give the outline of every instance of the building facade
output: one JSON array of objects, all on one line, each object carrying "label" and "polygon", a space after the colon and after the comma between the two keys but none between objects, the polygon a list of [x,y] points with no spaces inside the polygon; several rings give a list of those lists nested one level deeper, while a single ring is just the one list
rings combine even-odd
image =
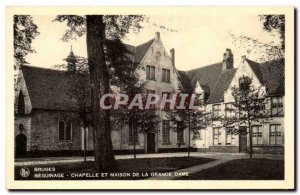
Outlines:
[{"label": "building facade", "polygon": [[[265,62],[260,64],[244,58],[238,68],[234,68],[233,54],[228,48],[221,62],[188,71],[178,71],[175,66],[175,50],[171,49],[170,54],[165,50],[159,33],[156,33],[154,38],[143,44],[136,46],[126,45],[127,49],[132,52],[132,61],[143,68],[137,70],[140,80],[147,81],[146,89],[147,93],[154,93],[159,95],[179,93],[179,87],[184,79],[189,77],[196,79],[195,90],[196,94],[202,94],[210,109],[216,114],[231,114],[225,112],[225,108],[233,101],[230,90],[231,86],[238,85],[239,78],[243,75],[253,78],[253,84],[263,87],[267,94],[269,102],[266,108],[272,111],[272,121],[267,124],[257,124],[252,126],[254,134],[253,140],[254,152],[267,153],[283,153],[284,137],[284,61]],[[84,134],[79,115],[76,111],[77,107],[76,100],[67,95],[69,78],[65,71],[27,66],[23,66],[19,72],[16,90],[15,135],[20,134],[21,125],[25,128],[22,132],[27,137],[25,146],[28,153],[36,153],[42,155],[77,155],[82,154],[84,147],[84,141],[86,136],[86,150],[93,151],[93,145],[92,126],[87,127]],[[135,148],[138,153],[146,153],[180,151],[187,150],[189,139],[187,128],[182,132],[171,131],[171,124],[163,110],[157,110],[160,120],[158,133],[138,134]],[[247,136],[229,134],[219,121],[214,121],[214,126],[208,127],[197,134],[191,136],[191,147],[199,151],[234,152],[246,152],[249,147],[249,137]],[[121,128],[113,128],[111,134],[113,146],[115,153],[132,153],[134,148],[133,143],[134,130],[125,126]],[[74,55],[72,50],[66,61],[74,61]]]},{"label": "building facade", "polygon": [[[81,154],[84,149],[84,138],[86,135],[86,149],[92,152],[93,146],[92,127],[88,127],[85,134],[81,124],[79,115],[76,111],[77,107],[76,101],[68,96],[68,84],[69,78],[65,71],[28,66],[24,66],[20,69],[16,93],[17,104],[15,118],[15,135],[20,134],[20,124],[24,126],[24,133],[27,137],[27,151],[52,155],[58,155]],[[175,65],[175,52],[173,48],[170,54],[165,50],[159,33],[156,33],[154,38],[147,42],[138,46],[126,45],[127,49],[132,52],[132,61],[142,67],[137,72],[141,80],[147,80],[146,91],[149,93],[155,93],[159,95],[166,93],[178,93],[179,84],[178,75]],[[178,133],[170,130],[170,122],[165,115],[164,110],[158,110],[157,113],[160,118],[159,130],[155,133],[143,134],[139,133],[136,138],[136,143],[135,147],[137,152],[146,153],[176,151],[186,150],[188,146],[188,130]],[[133,142],[134,130],[125,126],[121,128],[113,128],[111,134],[113,146],[116,153],[128,153],[132,152],[134,148]],[[75,57],[72,50],[66,60],[73,63]]]},{"label": "building facade", "polygon": [[[232,96],[232,86],[240,86],[240,78],[244,76],[252,78],[252,85],[258,89],[260,86],[262,92],[266,94],[266,102],[265,109],[269,111],[271,115],[268,122],[263,124],[259,122],[251,125],[253,135],[252,140],[254,153],[284,153],[284,86],[284,60],[276,60],[262,63],[258,63],[250,60],[243,56],[241,62],[237,68],[233,68],[233,55],[230,49],[227,49],[222,62],[200,68],[195,70],[187,71],[185,75],[196,75],[198,84],[196,86],[200,92],[202,86],[208,86],[209,90],[209,94],[207,100],[207,108],[215,116],[224,116],[229,117],[234,114],[232,110],[234,100]],[[215,120],[212,125],[201,131],[199,138],[193,140],[193,146],[200,151],[225,152],[249,152],[250,140],[249,135],[233,133],[221,123],[221,121]],[[249,132],[248,126],[235,127],[235,128],[244,129]],[[204,75],[210,75],[206,79]]]}]

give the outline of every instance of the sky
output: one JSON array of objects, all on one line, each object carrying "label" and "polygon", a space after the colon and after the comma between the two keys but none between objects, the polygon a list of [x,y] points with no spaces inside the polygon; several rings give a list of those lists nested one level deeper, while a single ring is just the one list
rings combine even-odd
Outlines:
[{"label": "sky", "polygon": [[[149,16],[149,21],[142,24],[143,27],[139,33],[129,33],[123,42],[136,46],[154,38],[155,32],[160,32],[161,39],[168,53],[172,47],[175,49],[175,63],[178,70],[189,70],[197,68],[222,61],[225,50],[229,48],[233,51],[234,59],[234,65],[236,68],[239,64],[241,56],[245,55],[256,62],[262,53],[258,50],[256,54],[247,54],[247,49],[242,48],[238,45],[232,43],[233,39],[229,35],[229,33],[239,36],[239,35],[248,36],[264,43],[268,43],[273,42],[272,45],[279,45],[280,41],[278,33],[271,33],[264,31],[262,23],[259,19],[258,15],[232,15],[228,14],[224,15],[213,12],[210,14],[200,15],[177,15],[165,16],[155,15]],[[60,39],[67,28],[65,23],[53,22],[55,15],[51,16],[47,15],[34,15],[33,19],[37,26],[40,33],[33,42],[32,45],[36,52],[27,56],[26,58],[30,65],[49,68],[53,68],[54,65],[64,63],[63,59],[67,57],[70,51],[71,44],[75,55],[86,57],[87,53],[85,36],[72,41],[64,42]],[[169,29],[177,30],[175,32],[164,30],[159,28],[160,24]]]}]

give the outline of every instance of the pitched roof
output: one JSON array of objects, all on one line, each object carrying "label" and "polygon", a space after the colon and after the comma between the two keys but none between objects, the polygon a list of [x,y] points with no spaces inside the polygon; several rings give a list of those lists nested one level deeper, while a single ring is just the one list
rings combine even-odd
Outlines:
[{"label": "pitched roof", "polygon": [[22,66],[21,71],[23,72],[24,78],[27,88],[32,105],[32,108],[48,109],[59,110],[76,110],[77,105],[75,99],[72,100],[68,94],[67,94],[69,87],[68,83],[71,79],[65,71],[56,70],[37,67],[29,66]]},{"label": "pitched roof", "polygon": [[[31,66],[22,66],[21,70],[22,70],[29,95],[32,104],[32,108],[46,109],[59,110],[67,110],[71,111],[76,110],[78,105],[75,99],[71,99],[68,94],[69,88],[69,84],[71,78],[66,71],[57,70],[37,67]],[[135,47],[131,45],[125,44],[126,48],[131,53],[128,53],[136,63],[140,63],[152,44],[155,39],[151,39],[151,40],[145,43]]]},{"label": "pitched roof", "polygon": [[141,63],[141,62],[145,55],[147,51],[148,51],[152,44],[155,39],[153,39],[149,40],[149,41],[137,46],[133,46],[128,44],[125,44],[126,47],[128,51],[130,51],[133,55],[135,64],[136,63]]},{"label": "pitched roof", "polygon": [[[191,87],[190,78],[188,76],[186,71],[177,70],[179,76],[178,78],[183,88],[187,88]],[[192,87],[194,87],[194,84],[192,84]]]},{"label": "pitched roof", "polygon": [[144,57],[146,53],[147,52],[154,41],[154,39],[151,39],[151,40],[147,42],[142,44],[135,47],[134,60],[134,62],[138,63],[142,63],[141,62]]},{"label": "pitched roof", "polygon": [[235,68],[233,69],[231,69],[223,70],[221,74],[217,80],[217,81],[207,101],[209,103],[214,103],[224,101],[224,93],[228,88],[235,74],[237,69]]},{"label": "pitched roof", "polygon": [[268,61],[269,62],[258,63],[247,59],[247,61],[253,71],[256,75],[259,80],[266,88],[266,92],[268,96],[284,95],[285,93],[285,77],[284,79],[285,74],[284,70],[285,66],[284,59]]},{"label": "pitched roof", "polygon": [[187,71],[187,75],[191,78],[194,78],[191,80],[197,80],[201,84],[209,87],[211,91],[215,85],[216,82],[222,71],[222,62],[210,65]]}]

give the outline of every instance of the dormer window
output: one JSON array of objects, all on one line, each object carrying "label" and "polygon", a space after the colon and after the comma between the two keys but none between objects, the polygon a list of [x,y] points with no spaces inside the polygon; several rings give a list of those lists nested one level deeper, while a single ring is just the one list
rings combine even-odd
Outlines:
[{"label": "dormer window", "polygon": [[252,80],[248,77],[244,76],[240,78],[239,79],[239,89],[242,90],[249,90],[251,81]]},{"label": "dormer window", "polygon": [[25,103],[24,96],[22,91],[19,92],[18,103],[18,114],[22,116],[23,115],[25,115]]}]

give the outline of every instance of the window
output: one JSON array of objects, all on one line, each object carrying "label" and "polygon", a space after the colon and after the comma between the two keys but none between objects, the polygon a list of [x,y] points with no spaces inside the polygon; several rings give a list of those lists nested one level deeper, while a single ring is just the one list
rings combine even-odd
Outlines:
[{"label": "window", "polygon": [[202,136],[202,130],[200,131],[193,132],[193,138],[191,139],[196,140],[202,140],[203,139]]},{"label": "window", "polygon": [[214,146],[221,145],[221,138],[220,140],[221,136],[221,128],[219,127],[215,128],[213,128],[213,144]]},{"label": "window", "polygon": [[67,140],[71,140],[72,125],[69,121],[67,123],[66,121],[66,125],[65,138]]},{"label": "window", "polygon": [[272,124],[274,125],[270,125],[270,145],[280,145],[282,144],[282,140],[281,125],[279,124]]},{"label": "window", "polygon": [[163,144],[170,144],[170,122],[166,120],[163,121],[162,130],[162,138]]},{"label": "window", "polygon": [[235,135],[233,133],[233,128],[227,128],[226,131],[226,145],[232,145],[233,144],[233,140],[235,140]]},{"label": "window", "polygon": [[226,104],[225,105],[225,115],[227,118],[231,118],[236,116],[236,114],[234,106],[232,103],[228,103]]},{"label": "window", "polygon": [[196,93],[194,94],[195,96],[194,105],[197,106],[199,106],[200,107],[204,101],[203,100],[203,95],[200,93]]},{"label": "window", "polygon": [[[155,94],[155,90],[146,90],[146,93],[148,97],[148,94]],[[155,109],[156,105],[155,104],[151,104],[149,107],[149,109]],[[155,100],[155,97],[152,97],[151,99],[152,101]]]},{"label": "window", "polygon": [[272,97],[271,100],[271,110],[272,108],[271,113],[273,115],[283,115],[283,98],[281,97]]},{"label": "window", "polygon": [[213,107],[213,117],[216,118],[220,116],[221,109],[221,105],[219,104],[214,104]]},{"label": "window", "polygon": [[155,68],[156,67],[147,65],[146,68],[146,79],[153,80],[155,80]]},{"label": "window", "polygon": [[61,119],[60,118],[59,125],[59,140],[64,140],[65,130],[65,122]]},{"label": "window", "polygon": [[257,101],[256,105],[257,104],[255,108],[256,111],[261,112],[259,111],[264,111],[265,109],[265,100],[263,99],[259,99],[261,98],[255,100]]},{"label": "window", "polygon": [[259,145],[263,143],[262,134],[262,126],[258,125],[253,126],[251,127],[252,129],[252,141],[253,145]]},{"label": "window", "polygon": [[239,88],[242,90],[248,90],[250,87],[251,79],[248,77],[242,76],[244,77],[239,78]]},{"label": "window", "polygon": [[[169,102],[165,102],[165,104],[163,108],[161,109],[164,109],[169,110],[170,108],[171,103]],[[171,97],[171,93],[167,92],[162,92],[162,97],[163,97],[165,93],[167,95],[166,100],[170,99]]]},{"label": "window", "polygon": [[170,82],[170,70],[168,69],[162,69],[162,82]]},{"label": "window", "polygon": [[129,127],[129,140],[128,140],[130,144],[134,144],[134,141],[137,145],[138,141],[138,131],[137,133],[136,128],[134,128],[133,124],[130,124]]},{"label": "window", "polygon": [[155,90],[146,90],[146,93],[149,94],[155,94]]},{"label": "window", "polygon": [[157,61],[161,59],[161,54],[158,50],[156,53],[156,59]]},{"label": "window", "polygon": [[184,130],[182,122],[177,122],[177,142],[181,144],[184,143]]},{"label": "window", "polygon": [[21,115],[25,115],[25,105],[24,96],[22,91],[19,92],[18,103],[18,114]]},{"label": "window", "polygon": [[59,136],[59,140],[66,141],[71,141],[72,139],[72,123],[67,120],[67,122],[66,122],[62,119],[60,119],[58,124]]}]

